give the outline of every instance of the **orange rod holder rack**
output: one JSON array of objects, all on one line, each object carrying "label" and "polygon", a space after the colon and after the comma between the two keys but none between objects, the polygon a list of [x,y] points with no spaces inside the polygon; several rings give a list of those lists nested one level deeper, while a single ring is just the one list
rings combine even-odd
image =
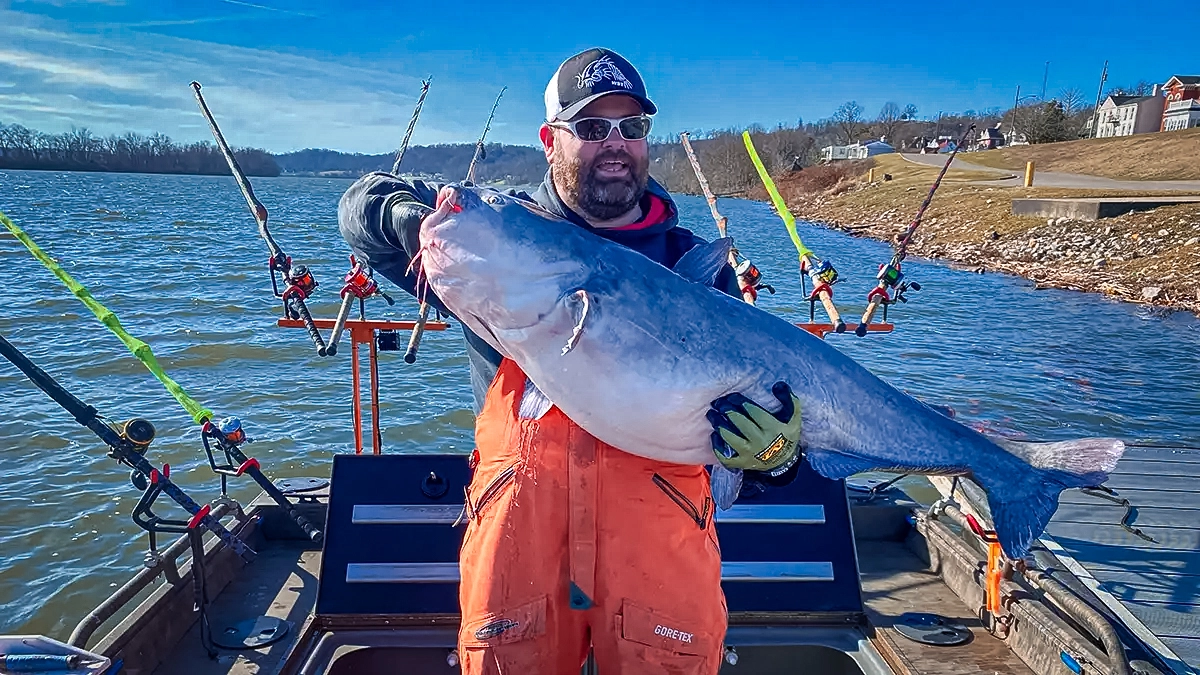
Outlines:
[{"label": "orange rod holder rack", "polygon": [[[795,325],[823,339],[829,332],[836,332],[836,325],[829,323],[817,323],[809,322],[807,323],[796,323]],[[864,332],[872,332],[891,333],[894,329],[894,324],[879,322],[881,323],[870,324],[864,327]],[[850,332],[854,332],[858,328],[859,324],[845,324],[845,329]]]},{"label": "orange rod holder rack", "polygon": [[[353,385],[353,409],[355,448],[356,454],[363,454],[361,389],[359,345],[365,343],[369,345],[369,355],[372,431],[372,448],[375,455],[381,454],[382,445],[379,418],[379,397],[376,336],[378,331],[388,331],[411,330],[417,325],[417,321],[407,321],[351,319],[345,321],[345,329],[350,333],[351,349],[351,365]],[[277,325],[284,328],[305,328],[304,322],[298,319],[278,318]],[[424,330],[445,331],[450,324],[440,321],[426,321]],[[336,321],[328,319],[313,319],[318,329],[331,329]]]}]

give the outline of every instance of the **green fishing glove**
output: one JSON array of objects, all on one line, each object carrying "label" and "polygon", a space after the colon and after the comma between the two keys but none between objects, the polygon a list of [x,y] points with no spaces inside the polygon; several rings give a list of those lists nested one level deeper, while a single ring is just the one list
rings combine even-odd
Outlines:
[{"label": "green fishing glove", "polygon": [[780,401],[782,408],[774,415],[737,392],[714,400],[706,416],[713,426],[712,443],[717,460],[727,468],[763,472],[773,477],[783,474],[803,457],[800,448],[801,426],[800,402],[785,382],[777,382],[772,388],[772,394]]}]

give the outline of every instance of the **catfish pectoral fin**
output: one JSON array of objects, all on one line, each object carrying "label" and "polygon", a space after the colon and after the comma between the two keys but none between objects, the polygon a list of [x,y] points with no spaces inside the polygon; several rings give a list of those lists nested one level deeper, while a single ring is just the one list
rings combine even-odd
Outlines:
[{"label": "catfish pectoral fin", "polygon": [[577,316],[576,322],[573,328],[571,336],[561,352],[564,356],[576,345],[582,333],[584,326],[590,307],[590,302],[588,294],[585,290],[580,289],[576,291],[568,298],[568,302],[571,307],[573,314]]}]

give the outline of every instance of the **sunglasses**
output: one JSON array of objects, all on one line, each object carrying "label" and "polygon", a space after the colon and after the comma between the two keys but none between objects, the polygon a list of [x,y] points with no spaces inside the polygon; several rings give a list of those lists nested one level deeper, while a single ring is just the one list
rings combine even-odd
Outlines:
[{"label": "sunglasses", "polygon": [[639,115],[621,118],[588,117],[567,122],[549,122],[549,126],[566,129],[581,141],[588,142],[602,142],[609,138],[614,126],[618,129],[622,138],[627,141],[636,141],[645,139],[649,135],[652,125],[651,117],[644,115]]}]

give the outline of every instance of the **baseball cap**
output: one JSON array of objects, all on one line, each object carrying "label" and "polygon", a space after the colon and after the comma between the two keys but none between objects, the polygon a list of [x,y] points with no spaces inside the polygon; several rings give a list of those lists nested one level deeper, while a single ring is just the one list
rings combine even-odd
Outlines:
[{"label": "baseball cap", "polygon": [[645,85],[638,71],[623,57],[611,50],[600,48],[592,48],[569,58],[560,65],[549,82],[545,92],[546,121],[569,120],[591,102],[607,94],[618,93],[630,96],[638,100],[646,114],[654,115],[658,110],[647,96]]}]

